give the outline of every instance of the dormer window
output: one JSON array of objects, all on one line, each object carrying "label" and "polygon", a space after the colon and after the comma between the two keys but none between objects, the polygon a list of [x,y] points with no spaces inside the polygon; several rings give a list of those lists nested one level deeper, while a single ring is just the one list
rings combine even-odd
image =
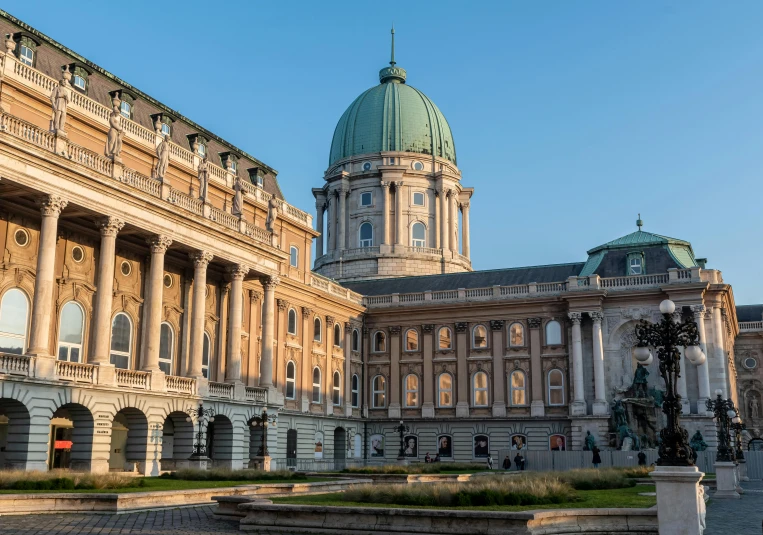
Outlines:
[{"label": "dormer window", "polygon": [[200,157],[204,158],[206,155],[206,145],[205,145],[201,143],[198,146],[198,153]]},{"label": "dormer window", "polygon": [[120,89],[118,90],[114,90],[109,93],[112,99],[116,98],[120,101],[119,110],[122,116],[128,119],[132,119],[133,115],[133,105],[135,100],[134,96],[126,92],[125,90]]},{"label": "dormer window", "polygon": [[188,137],[189,145],[192,151],[197,154],[203,159],[207,154],[207,146],[208,140],[204,137],[198,133],[194,133],[187,136]]},{"label": "dormer window", "polygon": [[171,135],[171,127],[169,124],[162,122],[161,125],[161,131],[162,135],[167,136]]},{"label": "dormer window", "polygon": [[151,115],[156,133],[164,137],[170,137],[172,133],[172,123],[174,122],[174,118],[165,113],[158,114]]},{"label": "dormer window", "polygon": [[22,44],[20,47],[19,58],[20,62],[29,66],[33,66],[34,60],[34,50],[27,46]]},{"label": "dormer window", "polygon": [[643,253],[632,253],[628,254],[627,259],[627,275],[641,275],[645,274],[645,270],[644,259]]},{"label": "dormer window", "polygon": [[31,67],[34,67],[36,60],[36,51],[38,43],[29,36],[27,35],[17,35],[17,52],[18,58],[21,63]]},{"label": "dormer window", "polygon": [[86,79],[83,77],[79,75],[75,74],[73,77],[73,81],[72,82],[74,87],[81,89],[83,91],[87,90],[86,89]]},{"label": "dormer window", "polygon": [[88,83],[89,71],[82,66],[75,63],[69,65],[69,70],[72,74],[72,86],[81,92],[86,93],[87,91]]},{"label": "dormer window", "polygon": [[247,170],[251,183],[260,188],[264,188],[263,187],[264,180],[261,174],[261,171],[257,168],[251,168]]},{"label": "dormer window", "polygon": [[230,152],[223,152],[225,153],[220,153],[220,157],[223,167],[229,170],[234,174],[237,174],[237,164],[238,156]]},{"label": "dormer window", "polygon": [[128,102],[123,100],[120,105],[120,112],[123,117],[130,119],[132,115],[132,104]]}]

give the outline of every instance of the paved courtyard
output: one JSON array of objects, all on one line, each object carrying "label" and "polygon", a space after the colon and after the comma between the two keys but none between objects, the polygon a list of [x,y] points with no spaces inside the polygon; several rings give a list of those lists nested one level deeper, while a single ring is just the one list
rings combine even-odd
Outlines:
[{"label": "paved courtyard", "polygon": [[706,526],[705,535],[727,535],[731,533],[738,535],[763,535],[761,524],[763,520],[763,482],[755,481],[741,484],[746,493],[738,500],[712,500],[712,493],[710,502],[707,508]]}]

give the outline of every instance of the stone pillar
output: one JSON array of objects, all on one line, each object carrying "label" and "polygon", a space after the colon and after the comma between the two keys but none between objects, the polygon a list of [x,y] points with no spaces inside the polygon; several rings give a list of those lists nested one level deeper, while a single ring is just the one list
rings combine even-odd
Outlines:
[{"label": "stone pillar", "polygon": [[403,229],[404,225],[403,220],[403,181],[396,181],[395,184],[396,189],[395,192],[395,245],[403,245],[407,242],[403,238],[404,234]]},{"label": "stone pillar", "polygon": [[467,363],[468,331],[468,323],[464,322],[455,322],[456,343],[457,373],[457,391],[456,418],[468,418],[470,414],[469,380]]},{"label": "stone pillar", "polygon": [[542,322],[542,318],[528,318],[530,347],[531,367],[531,416],[536,417],[543,417],[545,413],[545,407],[543,385],[544,384],[543,377],[541,357],[541,337],[540,330]]},{"label": "stone pillar", "polygon": [[181,326],[181,365],[179,369],[180,376],[188,377],[191,364],[190,343],[191,320],[192,310],[192,286],[193,274],[190,269],[186,269],[183,279],[183,305],[184,309]]},{"label": "stone pillar", "polygon": [[381,239],[380,243],[383,245],[390,245],[389,230],[389,217],[390,213],[389,200],[389,196],[390,182],[386,181],[381,181],[381,202],[382,220]]},{"label": "stone pillar", "polygon": [[401,326],[392,326],[390,329],[390,370],[388,418],[399,419],[401,415],[400,390],[401,386],[400,367],[401,333]]},{"label": "stone pillar", "polygon": [[299,372],[298,391],[300,394],[302,412],[309,412],[312,392],[312,350],[314,331],[314,326],[312,321],[313,315],[313,310],[306,307],[302,307],[303,324],[302,325],[302,344],[301,371]]},{"label": "stone pillar", "polygon": [[325,203],[322,198],[316,201],[316,229],[319,234],[316,240],[316,259],[321,257],[324,253],[324,209]]},{"label": "stone pillar", "polygon": [[[61,212],[69,202],[53,194],[40,199],[41,221],[32,310],[27,354],[31,356],[48,357],[52,356],[50,350],[50,335],[53,317],[53,291],[55,283],[55,263],[58,220]],[[52,376],[54,372],[52,364],[45,371],[45,376]]]},{"label": "stone pillar", "polygon": [[145,358],[142,370],[153,372],[159,372],[159,359],[162,313],[162,304],[165,254],[172,241],[169,237],[160,235],[148,238],[147,242],[150,248],[151,256],[146,296],[144,301],[145,319],[143,327],[145,344]]},{"label": "stone pillar", "polygon": [[722,398],[728,399],[728,384],[726,372],[726,357],[724,348],[723,325],[721,314],[721,308],[717,306],[712,308],[713,332],[714,355],[718,372],[718,376],[719,388],[723,391]]},{"label": "stone pillar", "polygon": [[470,245],[469,222],[469,215],[470,201],[466,200],[461,204],[462,214],[462,252],[463,256],[470,258]]},{"label": "stone pillar", "polygon": [[593,320],[593,351],[595,399],[593,403],[593,415],[604,415],[608,414],[608,407],[606,399],[605,385],[604,356],[602,332],[602,328],[603,312],[591,312],[589,314]]},{"label": "stone pillar", "polygon": [[225,381],[231,383],[242,383],[241,362],[241,344],[243,317],[243,280],[249,271],[249,267],[244,265],[234,265],[228,267],[227,272],[231,282],[231,286],[229,298],[227,357],[225,372]]},{"label": "stone pillar", "polygon": [[490,326],[492,333],[493,369],[493,398],[492,413],[493,417],[506,417],[506,403],[505,388],[506,380],[503,361],[504,344],[503,337],[505,320],[490,320]]},{"label": "stone pillar", "polygon": [[587,406],[585,400],[582,349],[582,335],[581,330],[582,312],[569,312],[568,316],[572,324],[572,377],[574,398],[570,406],[570,416],[584,416],[587,412]]},{"label": "stone pillar", "polygon": [[705,326],[705,319],[707,314],[705,306],[702,304],[691,306],[698,329],[700,344],[700,348],[706,356],[705,362],[697,367],[698,381],[698,389],[697,414],[703,414],[707,412],[706,406],[706,402],[710,397],[711,394],[709,376],[709,357],[707,347],[707,338]]},{"label": "stone pillar", "polygon": [[[89,363],[105,366],[110,366],[110,353],[111,321],[113,298],[114,268],[115,264],[115,246],[117,233],[123,228],[124,222],[114,217],[104,217],[97,221],[101,237],[97,278],[97,290],[95,295],[94,318],[92,325],[94,331],[93,346],[90,356]],[[99,373],[99,382],[102,377]]]},{"label": "stone pillar", "polygon": [[434,418],[435,414],[434,393],[434,372],[433,367],[434,345],[434,334],[435,324],[422,324],[423,341],[423,374],[420,384],[420,388],[422,391],[422,418]]},{"label": "stone pillar", "polygon": [[337,199],[336,199],[333,191],[329,191],[327,199],[327,204],[328,214],[327,218],[328,240],[328,252],[332,252],[336,250],[337,246],[336,212]]},{"label": "stone pillar", "polygon": [[325,408],[325,415],[333,415],[333,404],[332,400],[333,388],[333,371],[332,367],[334,346],[335,342],[334,337],[334,330],[335,318],[331,316],[326,316],[326,322],[327,334],[326,339],[327,343],[326,350],[326,365],[322,376],[323,388],[323,400]]},{"label": "stone pillar", "polygon": [[656,466],[654,471],[650,475],[656,484],[657,501],[660,506],[657,509],[659,533],[681,535],[703,535],[705,519],[705,505],[703,493],[703,488],[699,484],[704,474],[698,471],[697,466]]},{"label": "stone pillar", "polygon": [[716,476],[717,491],[711,496],[715,499],[720,498],[726,498],[739,499],[740,495],[737,491],[736,463],[732,462],[720,462],[716,460],[714,465]]},{"label": "stone pillar", "polygon": [[274,332],[275,306],[275,288],[280,282],[279,276],[269,276],[259,279],[262,285],[264,290],[263,300],[262,337],[261,362],[260,367],[261,374],[260,379],[260,386],[265,387],[273,387],[273,354]]},{"label": "stone pillar", "polygon": [[349,190],[343,187],[338,190],[339,200],[338,237],[338,249],[342,250],[347,248],[346,241],[346,198]]},{"label": "stone pillar", "polygon": [[450,190],[444,187],[441,187],[437,189],[439,197],[440,203],[440,246],[444,252],[449,249],[449,241],[448,202],[447,198]]},{"label": "stone pillar", "polygon": [[347,322],[345,325],[344,348],[344,371],[343,375],[344,397],[345,417],[352,417],[352,333],[353,327],[351,323]]},{"label": "stone pillar", "polygon": [[458,207],[456,198],[457,190],[452,189],[450,194],[449,209],[449,230],[450,250],[454,253],[458,254],[458,241],[456,229],[458,220]]},{"label": "stone pillar", "polygon": [[190,357],[189,376],[197,379],[197,383],[204,380],[202,369],[206,300],[206,280],[207,268],[213,257],[211,253],[203,251],[197,251],[189,255],[194,265],[194,276],[192,292],[193,305],[191,315],[190,350]]},{"label": "stone pillar", "polygon": [[[215,356],[214,361],[214,366],[210,366],[210,372],[209,379],[216,382],[223,382],[225,377],[227,339],[228,337],[228,306],[230,294],[230,285],[224,282],[219,288],[219,297],[217,304],[217,312],[218,320],[215,327],[217,334],[215,338],[215,350],[211,353]],[[218,291],[217,284],[214,291]]]},{"label": "stone pillar", "polygon": [[258,322],[258,316],[260,308],[259,304],[262,294],[254,290],[249,290],[249,299],[250,303],[249,318],[249,341],[248,359],[246,383],[249,386],[257,386],[259,379],[259,373],[258,369],[259,357],[259,352],[261,337]]},{"label": "stone pillar", "polygon": [[273,357],[273,364],[274,384],[283,386],[285,382],[286,343],[288,336],[288,312],[291,307],[291,303],[284,299],[277,298],[276,303],[277,309],[275,337],[276,342]]}]

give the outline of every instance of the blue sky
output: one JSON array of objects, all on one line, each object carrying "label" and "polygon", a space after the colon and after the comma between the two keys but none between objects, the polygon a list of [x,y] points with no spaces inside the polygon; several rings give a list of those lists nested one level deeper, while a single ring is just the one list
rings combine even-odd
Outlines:
[{"label": "blue sky", "polygon": [[359,2],[82,2],[77,10],[69,3],[36,0],[6,6],[12,14],[275,167],[287,201],[314,213],[311,188],[321,186],[335,124],[354,97],[378,82],[377,72],[389,61],[389,26],[395,22],[398,64],[407,70],[409,83],[426,93],[445,114],[453,131],[464,185],[475,187],[471,219],[472,256],[475,269],[584,261],[586,250],[634,230],[637,213],[641,212],[646,230],[691,241],[697,256],[709,258],[708,267],[722,270],[725,281],[733,284],[737,304],[763,302],[759,265],[763,264],[761,163],[763,132],[763,2],[645,1]]}]

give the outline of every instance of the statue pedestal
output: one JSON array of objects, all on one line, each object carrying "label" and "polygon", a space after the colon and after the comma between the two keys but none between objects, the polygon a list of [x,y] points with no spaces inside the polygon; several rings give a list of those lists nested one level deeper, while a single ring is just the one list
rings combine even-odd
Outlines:
[{"label": "statue pedestal", "polygon": [[736,472],[736,466],[734,462],[721,462],[715,461],[715,466],[717,490],[712,498],[724,498],[737,499],[741,497],[737,491]]},{"label": "statue pedestal", "polygon": [[743,481],[746,482],[750,481],[747,468],[746,460],[740,460],[737,465],[738,477],[739,481]]},{"label": "statue pedestal", "polygon": [[705,520],[705,509],[704,492],[699,483],[704,475],[696,466],[657,466],[650,475],[656,486],[659,533],[675,535],[703,535]]}]

